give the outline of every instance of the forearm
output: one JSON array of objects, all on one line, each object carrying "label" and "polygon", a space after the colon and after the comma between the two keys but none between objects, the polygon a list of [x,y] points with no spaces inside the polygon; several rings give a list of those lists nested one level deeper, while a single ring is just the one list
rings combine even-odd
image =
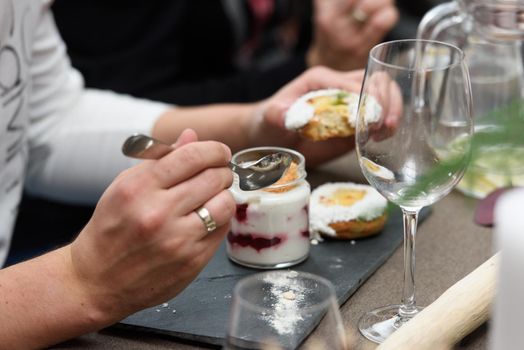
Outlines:
[{"label": "forearm", "polygon": [[[73,105],[51,116],[56,120],[49,129],[35,121],[32,126],[38,137],[31,149],[27,175],[26,188],[32,194],[69,202],[82,203],[95,203],[103,191],[117,174],[135,163],[121,154],[121,146],[126,138],[135,132],[149,134],[172,144],[184,129],[191,128],[198,132],[200,140],[218,140],[228,145],[235,151],[249,146],[249,129],[258,104],[226,104],[189,108],[170,108],[166,105],[132,98],[108,92],[89,90],[81,95]],[[64,114],[69,117],[63,119]],[[49,152],[38,151],[42,149]]]},{"label": "forearm", "polygon": [[[168,105],[137,99],[107,91],[92,90],[88,89],[81,92],[70,103],[43,117],[34,119],[29,130],[30,148],[25,184],[27,191],[33,195],[66,202],[91,205],[95,204],[104,190],[120,172],[138,162],[124,156],[121,151],[121,147],[126,138],[135,133],[150,134],[155,122],[162,113],[169,109]],[[70,85],[76,86],[77,82],[72,77]]]},{"label": "forearm", "polygon": [[69,246],[62,248],[32,260],[0,270],[0,303],[2,311],[0,313],[0,349],[25,349],[42,348],[109,325],[111,322],[103,313],[98,311],[90,301],[77,286],[71,265]]},{"label": "forearm", "polygon": [[224,143],[230,147],[234,152],[251,146],[250,137],[250,127],[255,116],[259,104],[221,104],[201,107],[179,108],[172,109],[164,113],[157,121],[153,129],[153,136],[166,142],[174,143],[176,139],[184,129],[190,128],[196,131],[200,140],[215,140]]}]

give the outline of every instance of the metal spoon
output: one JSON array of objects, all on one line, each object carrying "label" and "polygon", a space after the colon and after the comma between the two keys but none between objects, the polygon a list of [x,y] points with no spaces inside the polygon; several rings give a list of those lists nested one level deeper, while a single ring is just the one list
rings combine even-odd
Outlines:
[{"label": "metal spoon", "polygon": [[[283,152],[278,152],[264,156],[257,160],[237,164],[230,162],[229,168],[239,176],[239,188],[245,191],[257,190],[271,185],[278,181],[289,167],[292,161],[291,155]],[[149,136],[141,134],[134,134],[126,139],[122,147],[123,154],[129,157],[141,159],[159,159],[175,149],[172,146]]]}]

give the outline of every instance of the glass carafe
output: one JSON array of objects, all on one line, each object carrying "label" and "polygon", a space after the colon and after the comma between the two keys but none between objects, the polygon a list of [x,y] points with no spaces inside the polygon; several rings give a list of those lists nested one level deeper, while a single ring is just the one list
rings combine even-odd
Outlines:
[{"label": "glass carafe", "polygon": [[460,47],[465,53],[470,73],[473,98],[473,113],[475,120],[475,132],[472,162],[465,176],[457,188],[467,194],[481,199],[494,190],[501,187],[524,185],[524,104],[522,100],[523,70],[521,47],[521,40],[524,36],[524,27],[521,22],[524,9],[524,2],[501,0],[457,0],[439,5],[428,12],[421,21],[417,34],[419,38],[443,41]]}]

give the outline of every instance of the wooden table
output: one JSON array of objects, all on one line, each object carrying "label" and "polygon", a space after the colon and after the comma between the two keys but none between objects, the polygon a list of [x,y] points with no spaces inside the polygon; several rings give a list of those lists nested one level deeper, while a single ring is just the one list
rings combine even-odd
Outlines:
[{"label": "wooden table", "polygon": [[[427,305],[436,299],[449,287],[473,270],[492,255],[492,236],[491,229],[478,226],[472,222],[476,201],[468,198],[455,190],[433,206],[433,213],[419,228],[416,244],[417,264],[416,268],[417,304]],[[388,261],[373,274],[341,308],[342,317],[347,330],[353,330],[357,349],[373,349],[374,345],[366,340],[354,330],[360,316],[365,312],[376,307],[400,302],[402,288],[402,275],[403,253],[400,247]],[[100,332],[89,334],[59,345],[53,348],[60,349],[187,349],[209,349],[204,345],[185,343],[170,337],[139,332],[109,328]],[[341,158],[310,174],[307,178],[313,186],[329,181],[339,181],[347,179],[355,181],[362,180],[353,156]],[[458,344],[456,348],[475,350],[487,348],[487,326],[483,326]]]}]

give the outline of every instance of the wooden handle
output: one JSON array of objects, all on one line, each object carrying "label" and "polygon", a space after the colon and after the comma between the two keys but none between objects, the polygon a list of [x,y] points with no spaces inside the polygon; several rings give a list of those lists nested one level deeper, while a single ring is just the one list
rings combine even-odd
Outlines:
[{"label": "wooden handle", "polygon": [[500,253],[497,253],[483,264],[447,290],[434,302],[423,310],[411,320],[390,336],[377,350],[434,350],[449,349],[455,344],[487,320],[495,294],[496,276],[499,267]]}]

